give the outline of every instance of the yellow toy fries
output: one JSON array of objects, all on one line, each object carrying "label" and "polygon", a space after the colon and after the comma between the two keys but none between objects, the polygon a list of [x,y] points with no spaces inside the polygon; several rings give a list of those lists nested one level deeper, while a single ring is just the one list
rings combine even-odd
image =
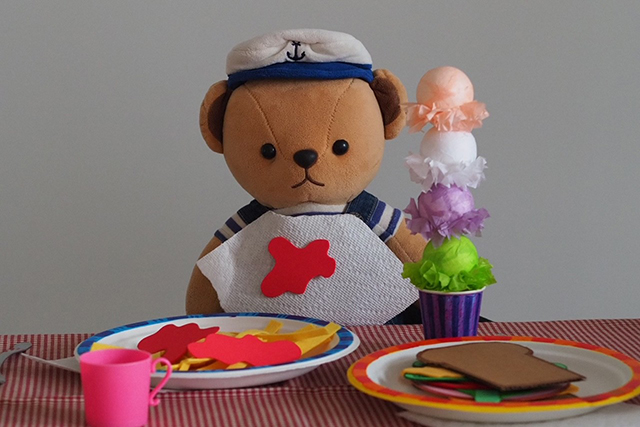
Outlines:
[{"label": "yellow toy fries", "polygon": [[[273,343],[281,341],[290,341],[300,348],[300,359],[312,357],[326,351],[336,333],[342,328],[333,322],[323,327],[312,325],[307,325],[293,332],[279,333],[283,324],[276,320],[272,320],[262,329],[250,329],[238,332],[218,331],[210,336],[219,334],[238,339],[239,343],[243,337],[250,335],[265,343]],[[230,370],[250,368],[251,364],[243,362],[228,364],[212,358],[195,357],[187,351],[182,358],[172,365],[174,371],[179,372],[214,370]],[[91,351],[120,347],[95,342],[91,347]],[[160,351],[153,354],[154,359],[163,356],[165,351]],[[204,342],[206,337],[193,342]],[[226,337],[226,341],[233,341]]]}]

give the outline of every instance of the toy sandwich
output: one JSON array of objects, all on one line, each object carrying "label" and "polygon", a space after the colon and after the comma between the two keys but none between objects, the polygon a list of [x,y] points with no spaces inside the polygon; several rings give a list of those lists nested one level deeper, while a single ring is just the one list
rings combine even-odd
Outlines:
[{"label": "toy sandwich", "polygon": [[572,397],[579,390],[572,382],[584,380],[584,376],[569,370],[565,365],[551,363],[534,356],[532,349],[516,344],[496,342],[467,344],[425,350],[417,354],[417,360],[412,367],[403,370],[401,374],[417,388],[432,394],[449,398],[470,399],[480,403],[499,403],[503,401],[528,401]]}]

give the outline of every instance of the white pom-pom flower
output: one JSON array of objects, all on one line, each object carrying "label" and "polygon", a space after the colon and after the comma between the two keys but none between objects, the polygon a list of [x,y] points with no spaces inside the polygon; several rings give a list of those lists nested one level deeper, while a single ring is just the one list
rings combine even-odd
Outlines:
[{"label": "white pom-pom flower", "polygon": [[477,148],[475,139],[470,132],[457,131],[453,132],[442,132],[432,128],[424,137],[422,141],[419,154],[410,154],[406,159],[406,163],[410,170],[411,180],[422,185],[424,191],[428,191],[433,186],[439,184],[447,186],[456,185],[462,188],[471,187],[475,189],[484,178],[484,171],[486,167],[486,159],[477,156]]}]

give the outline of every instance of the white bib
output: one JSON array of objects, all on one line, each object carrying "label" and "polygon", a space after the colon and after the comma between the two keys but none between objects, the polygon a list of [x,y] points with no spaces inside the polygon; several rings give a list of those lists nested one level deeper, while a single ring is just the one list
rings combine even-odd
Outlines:
[{"label": "white bib", "polygon": [[[378,236],[361,220],[351,214],[286,216],[269,211],[240,231],[213,251],[201,258],[197,264],[201,271],[213,284],[223,309],[227,312],[264,312],[290,314],[323,319],[347,325],[366,325],[383,324],[402,312],[418,298],[418,292],[409,280],[401,277],[403,264]],[[284,237],[299,248],[305,248],[311,241],[323,239],[330,241],[329,255],[336,260],[336,272],[328,278],[319,276],[311,280],[305,292],[301,295],[287,292],[280,296],[271,298],[264,295],[261,289],[262,281],[274,267],[276,262],[268,250],[269,243],[276,237]]]}]

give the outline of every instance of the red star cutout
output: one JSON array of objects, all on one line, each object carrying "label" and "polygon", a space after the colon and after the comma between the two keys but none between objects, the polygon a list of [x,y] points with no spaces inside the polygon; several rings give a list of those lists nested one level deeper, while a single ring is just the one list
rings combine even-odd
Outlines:
[{"label": "red star cutout", "polygon": [[275,237],[269,244],[268,248],[277,263],[262,282],[261,289],[264,295],[268,297],[277,297],[287,292],[298,294],[304,294],[311,279],[320,276],[327,278],[332,276],[336,269],[336,260],[328,255],[330,244],[328,240],[316,240],[311,242],[304,248],[299,248],[283,237]]}]

